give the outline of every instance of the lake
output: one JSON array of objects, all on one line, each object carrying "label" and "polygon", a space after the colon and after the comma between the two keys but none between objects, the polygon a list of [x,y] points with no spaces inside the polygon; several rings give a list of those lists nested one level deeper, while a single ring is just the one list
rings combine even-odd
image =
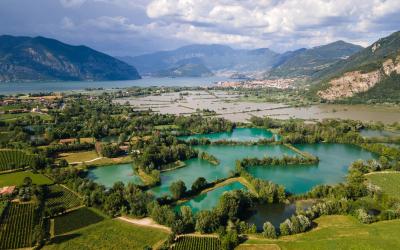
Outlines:
[{"label": "lake", "polygon": [[278,138],[273,133],[265,129],[257,128],[237,128],[230,132],[223,132],[207,134],[198,134],[187,136],[181,136],[177,138],[185,140],[195,139],[198,139],[205,138],[210,140],[211,141],[227,140],[236,141],[256,141],[262,139],[269,139],[273,137]]},{"label": "lake", "polygon": [[103,166],[89,169],[87,178],[88,178],[94,181],[107,187],[107,188],[111,188],[115,182],[121,181],[125,184],[131,183],[138,184],[143,184],[139,176],[135,175],[133,171],[132,164],[128,163],[129,164],[122,164]]},{"label": "lake", "polygon": [[228,78],[212,76],[214,77],[190,77],[168,78],[143,78],[138,80],[116,81],[73,81],[33,82],[9,83],[0,83],[0,93],[3,94],[29,93],[48,92],[62,92],[83,90],[86,88],[102,88],[106,89],[134,87],[135,86],[139,87],[160,86],[208,86],[214,84],[215,82],[228,80],[226,79]]},{"label": "lake", "polygon": [[150,190],[158,197],[169,193],[169,186],[174,182],[181,179],[186,185],[189,190],[194,181],[199,177],[204,177],[209,182],[222,178],[228,177],[231,171],[235,170],[235,161],[248,157],[262,157],[266,155],[272,156],[293,155],[298,155],[294,152],[283,145],[254,145],[250,146],[244,145],[203,145],[194,147],[194,148],[200,151],[204,151],[217,157],[220,161],[219,165],[215,166],[204,160],[196,158],[185,161],[186,165],[185,167],[174,170],[161,173],[161,180],[162,184]]},{"label": "lake", "polygon": [[254,176],[261,179],[270,180],[275,183],[284,185],[288,191],[297,194],[306,192],[316,185],[325,184],[336,184],[344,181],[348,171],[348,166],[353,162],[359,159],[366,160],[376,158],[376,155],[357,146],[344,144],[329,144],[322,143],[318,144],[312,144],[294,145],[299,149],[317,156],[320,160],[318,164],[311,166],[296,166],[282,167],[278,166],[268,167],[259,166],[253,167],[248,167],[248,172]]}]

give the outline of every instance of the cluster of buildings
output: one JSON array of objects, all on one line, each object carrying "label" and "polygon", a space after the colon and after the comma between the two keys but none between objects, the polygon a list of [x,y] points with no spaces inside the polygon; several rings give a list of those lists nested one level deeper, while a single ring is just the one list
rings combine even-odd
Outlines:
[{"label": "cluster of buildings", "polygon": [[293,78],[281,78],[279,79],[271,79],[257,80],[235,81],[227,81],[217,82],[217,86],[224,88],[242,88],[251,89],[266,88],[270,88],[285,89],[294,88],[294,82],[297,80]]}]

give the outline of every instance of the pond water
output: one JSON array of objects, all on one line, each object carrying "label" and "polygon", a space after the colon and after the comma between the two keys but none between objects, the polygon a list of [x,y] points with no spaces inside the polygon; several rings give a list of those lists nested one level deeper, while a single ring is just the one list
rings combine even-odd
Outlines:
[{"label": "pond water", "polygon": [[312,154],[320,158],[320,162],[313,166],[268,167],[258,166],[248,168],[248,172],[258,178],[269,180],[275,183],[284,185],[288,191],[297,194],[307,192],[313,187],[320,184],[335,184],[344,181],[349,165],[360,158],[364,160],[376,158],[376,155],[357,146],[344,144],[322,144],[310,144],[296,145],[297,148],[301,150]]},{"label": "pond water", "polygon": [[361,136],[366,137],[400,137],[400,132],[396,132],[381,130],[364,129],[360,131]]},{"label": "pond water", "polygon": [[181,206],[187,206],[191,207],[193,212],[196,213],[202,210],[210,210],[217,206],[219,199],[225,191],[239,190],[238,189],[246,190],[245,186],[238,182],[234,182],[225,186],[217,188],[209,192],[202,194],[201,194],[190,200],[182,203],[176,206],[175,208],[178,212]]},{"label": "pond water", "polygon": [[275,136],[272,132],[265,129],[257,128],[237,128],[230,132],[223,132],[207,134],[199,134],[187,136],[182,136],[177,138],[179,138],[185,140],[205,138],[210,140],[211,141],[227,140],[238,141],[256,141],[260,139],[269,139]]},{"label": "pond water", "polygon": [[117,136],[108,136],[101,138],[102,143],[103,142],[110,143],[114,143],[118,142],[118,138],[120,137]]},{"label": "pond water", "polygon": [[241,159],[248,157],[262,157],[265,155],[273,156],[292,155],[298,155],[294,152],[283,145],[256,145],[252,146],[240,145],[203,145],[194,147],[200,151],[204,151],[217,157],[220,161],[219,165],[215,166],[206,161],[197,158],[186,161],[185,160],[186,166],[176,170],[164,172],[161,175],[161,185],[150,190],[158,197],[159,197],[165,194],[169,194],[169,187],[171,183],[180,180],[184,181],[189,190],[194,181],[199,177],[204,177],[209,182],[229,176],[229,172],[235,169],[235,161]]},{"label": "pond water", "polygon": [[104,166],[93,168],[88,171],[88,178],[94,181],[107,187],[108,188],[112,187],[114,183],[120,181],[125,184],[132,183],[139,184],[143,184],[139,176],[135,175],[133,171],[132,164],[128,163],[129,164],[121,164]]}]

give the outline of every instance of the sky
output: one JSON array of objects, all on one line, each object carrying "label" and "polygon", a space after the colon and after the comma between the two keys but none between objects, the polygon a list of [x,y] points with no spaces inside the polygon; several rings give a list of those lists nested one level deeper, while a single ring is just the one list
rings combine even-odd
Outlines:
[{"label": "sky", "polygon": [[340,40],[366,46],[378,39],[400,29],[400,0],[231,0],[0,0],[0,34],[50,37],[75,45],[85,45],[115,56],[137,55],[162,50],[168,50],[190,44],[224,44],[236,48],[250,49],[264,47],[279,52],[317,46]]}]

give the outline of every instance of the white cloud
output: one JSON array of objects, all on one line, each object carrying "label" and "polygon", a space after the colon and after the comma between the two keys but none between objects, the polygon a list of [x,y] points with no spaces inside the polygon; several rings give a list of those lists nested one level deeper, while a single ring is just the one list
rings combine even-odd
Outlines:
[{"label": "white cloud", "polygon": [[75,7],[79,7],[85,3],[87,1],[85,0],[60,0],[61,5],[67,8]]}]

